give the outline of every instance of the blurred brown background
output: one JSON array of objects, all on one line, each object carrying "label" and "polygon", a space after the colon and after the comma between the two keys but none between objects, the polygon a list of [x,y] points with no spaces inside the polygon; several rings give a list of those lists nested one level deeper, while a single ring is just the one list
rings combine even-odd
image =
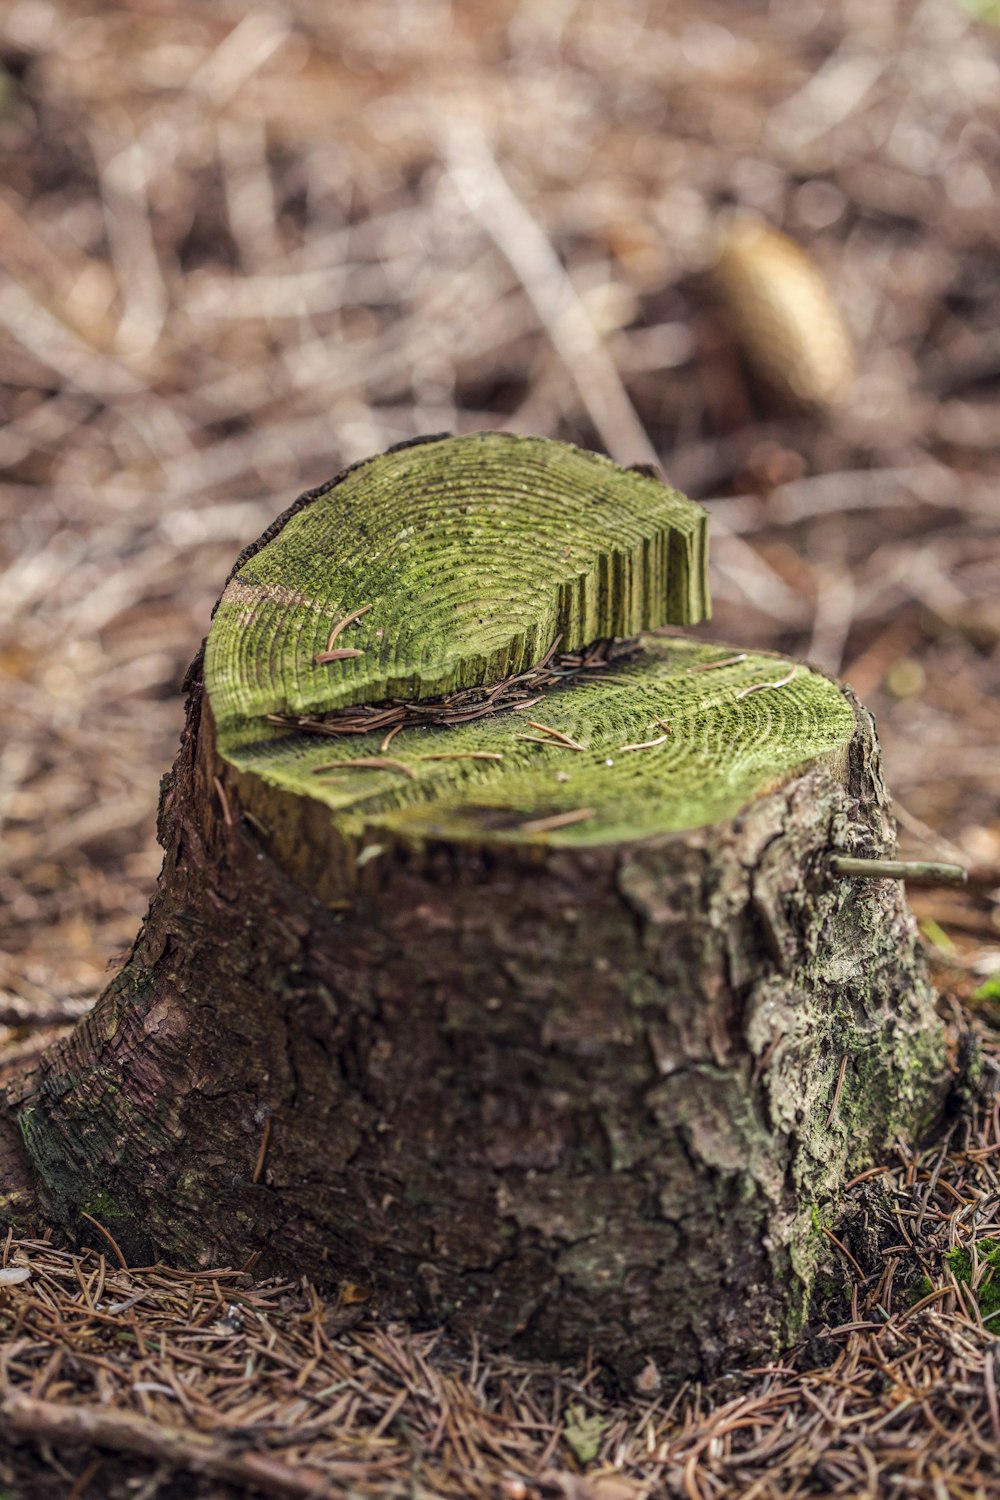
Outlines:
[{"label": "blurred brown background", "polygon": [[[986,873],[971,893],[925,896],[921,910],[973,986],[1000,966],[1000,919],[988,872],[1000,866],[1000,411],[999,212],[1000,31],[957,0],[547,0],[371,0],[266,4],[17,0],[0,14],[0,822],[0,1007],[5,1021],[66,1019],[100,989],[110,954],[130,942],[159,864],[152,831],[158,776],[169,767],[181,722],[180,683],[232,558],[297,494],[345,464],[418,432],[506,427],[602,447],[624,462],[656,458],[666,476],[712,509],[716,637],[800,654],[848,679],[877,711],[909,853],[957,857]],[[752,212],[805,247],[813,268],[751,266],[748,275],[807,281],[778,358],[821,359],[830,335],[807,289],[821,273],[837,301],[855,351],[856,375],[837,401],[799,399],[762,378],[732,293],[710,271],[732,210]]]}]

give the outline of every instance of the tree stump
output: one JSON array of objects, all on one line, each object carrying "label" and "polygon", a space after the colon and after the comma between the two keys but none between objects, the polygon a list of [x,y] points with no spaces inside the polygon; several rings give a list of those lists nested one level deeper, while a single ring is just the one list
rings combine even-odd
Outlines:
[{"label": "tree stump", "polygon": [[8,1097],[5,1142],[8,1219],[39,1210],[76,1237],[96,1219],[129,1257],[239,1263],[369,1286],[379,1307],[548,1357],[594,1352],[627,1373],[650,1359],[687,1374],[771,1354],[800,1329],[823,1238],[817,1226],[847,1178],[935,1120],[946,1087],[942,1037],[899,883],[838,879],[833,855],[887,855],[894,840],[872,721],[845,688],[799,664],[650,631],[705,615],[705,513],[657,480],[564,445],[484,433],[390,450],[303,497],[238,559],[190,677],[186,734],[161,800],[162,879],[129,959],[93,1011]]}]

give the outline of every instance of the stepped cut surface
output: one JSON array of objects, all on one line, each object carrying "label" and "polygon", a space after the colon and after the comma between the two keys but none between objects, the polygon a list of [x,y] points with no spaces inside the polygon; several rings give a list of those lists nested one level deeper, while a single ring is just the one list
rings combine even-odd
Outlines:
[{"label": "stepped cut surface", "polygon": [[[296,504],[237,567],[218,606],[208,643],[207,678],[219,729],[274,713],[313,714],[394,698],[418,700],[504,679],[534,665],[558,638],[560,651],[571,652],[601,638],[626,637],[663,624],[688,624],[707,617],[707,517],[703,509],[661,482],[566,444],[495,433],[420,442],[359,464]],[[358,653],[319,663],[335,623],[361,609],[365,612],[336,639],[334,650]]]}]

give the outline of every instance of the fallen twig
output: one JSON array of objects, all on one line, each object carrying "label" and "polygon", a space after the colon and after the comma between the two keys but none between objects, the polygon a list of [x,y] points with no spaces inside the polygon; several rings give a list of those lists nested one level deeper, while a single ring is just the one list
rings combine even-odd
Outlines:
[{"label": "fallen twig", "polygon": [[276,1495],[315,1497],[326,1493],[331,1480],[361,1480],[378,1472],[387,1473],[410,1460],[400,1453],[383,1459],[368,1458],[360,1462],[325,1460],[322,1469],[297,1464],[293,1467],[267,1454],[245,1450],[245,1437],[206,1435],[193,1428],[179,1429],[128,1411],[114,1410],[88,1403],[78,1405],[37,1399],[8,1388],[0,1395],[0,1428],[13,1440],[31,1439],[50,1443],[93,1444],[116,1451],[141,1455],[198,1474],[251,1486]]}]

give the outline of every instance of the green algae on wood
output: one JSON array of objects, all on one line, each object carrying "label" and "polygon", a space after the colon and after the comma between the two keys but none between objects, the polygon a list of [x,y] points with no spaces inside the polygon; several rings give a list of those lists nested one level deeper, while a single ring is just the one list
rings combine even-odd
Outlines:
[{"label": "green algae on wood", "polygon": [[[659,625],[692,623],[707,617],[707,513],[669,486],[568,444],[488,432],[431,440],[387,452],[349,470],[296,506],[237,567],[218,606],[207,646],[206,672],[219,729],[274,713],[310,714],[390,698],[422,699],[505,678],[534,664],[559,636],[561,651],[572,651],[603,637],[626,637]],[[336,644],[361,654],[318,664],[335,623],[365,606],[371,606]]]},{"label": "green algae on wood", "polygon": [[[783,685],[747,692],[787,676],[787,665],[751,652],[734,662],[727,647],[646,635],[628,662],[616,662],[604,681],[600,671],[549,691],[533,709],[500,713],[455,726],[407,727],[394,737],[382,765],[378,733],[333,739],[262,724],[218,731],[217,750],[232,767],[283,793],[309,798],[329,809],[342,833],[359,835],[366,829],[420,837],[518,842],[543,836],[551,843],[582,845],[620,841],[703,826],[729,818],[807,763],[842,758],[856,726],[852,710],[835,683],[801,666]],[[589,816],[533,835],[531,823],[589,810]],[[582,751],[530,726],[533,720],[563,734]],[[715,671],[696,670],[718,660]]]},{"label": "green algae on wood", "polygon": [[[358,704],[431,699],[503,681],[533,666],[557,642],[565,654],[607,637],[634,637],[660,625],[695,622],[707,614],[705,512],[662,483],[565,444],[493,433],[425,441],[360,463],[292,508],[236,566],[217,610],[206,648],[206,686],[222,760],[272,789],[320,803],[349,836],[371,826],[420,837],[528,839],[583,845],[682,830],[734,815],[744,804],[814,758],[841,754],[854,730],[853,715],[836,686],[816,674],[762,657],[644,634],[631,659],[577,675],[544,695],[536,714],[506,711],[464,723],[404,728],[383,760],[379,733],[321,739],[271,722],[332,716]],[[541,718],[582,747],[575,752],[530,722]]]}]

